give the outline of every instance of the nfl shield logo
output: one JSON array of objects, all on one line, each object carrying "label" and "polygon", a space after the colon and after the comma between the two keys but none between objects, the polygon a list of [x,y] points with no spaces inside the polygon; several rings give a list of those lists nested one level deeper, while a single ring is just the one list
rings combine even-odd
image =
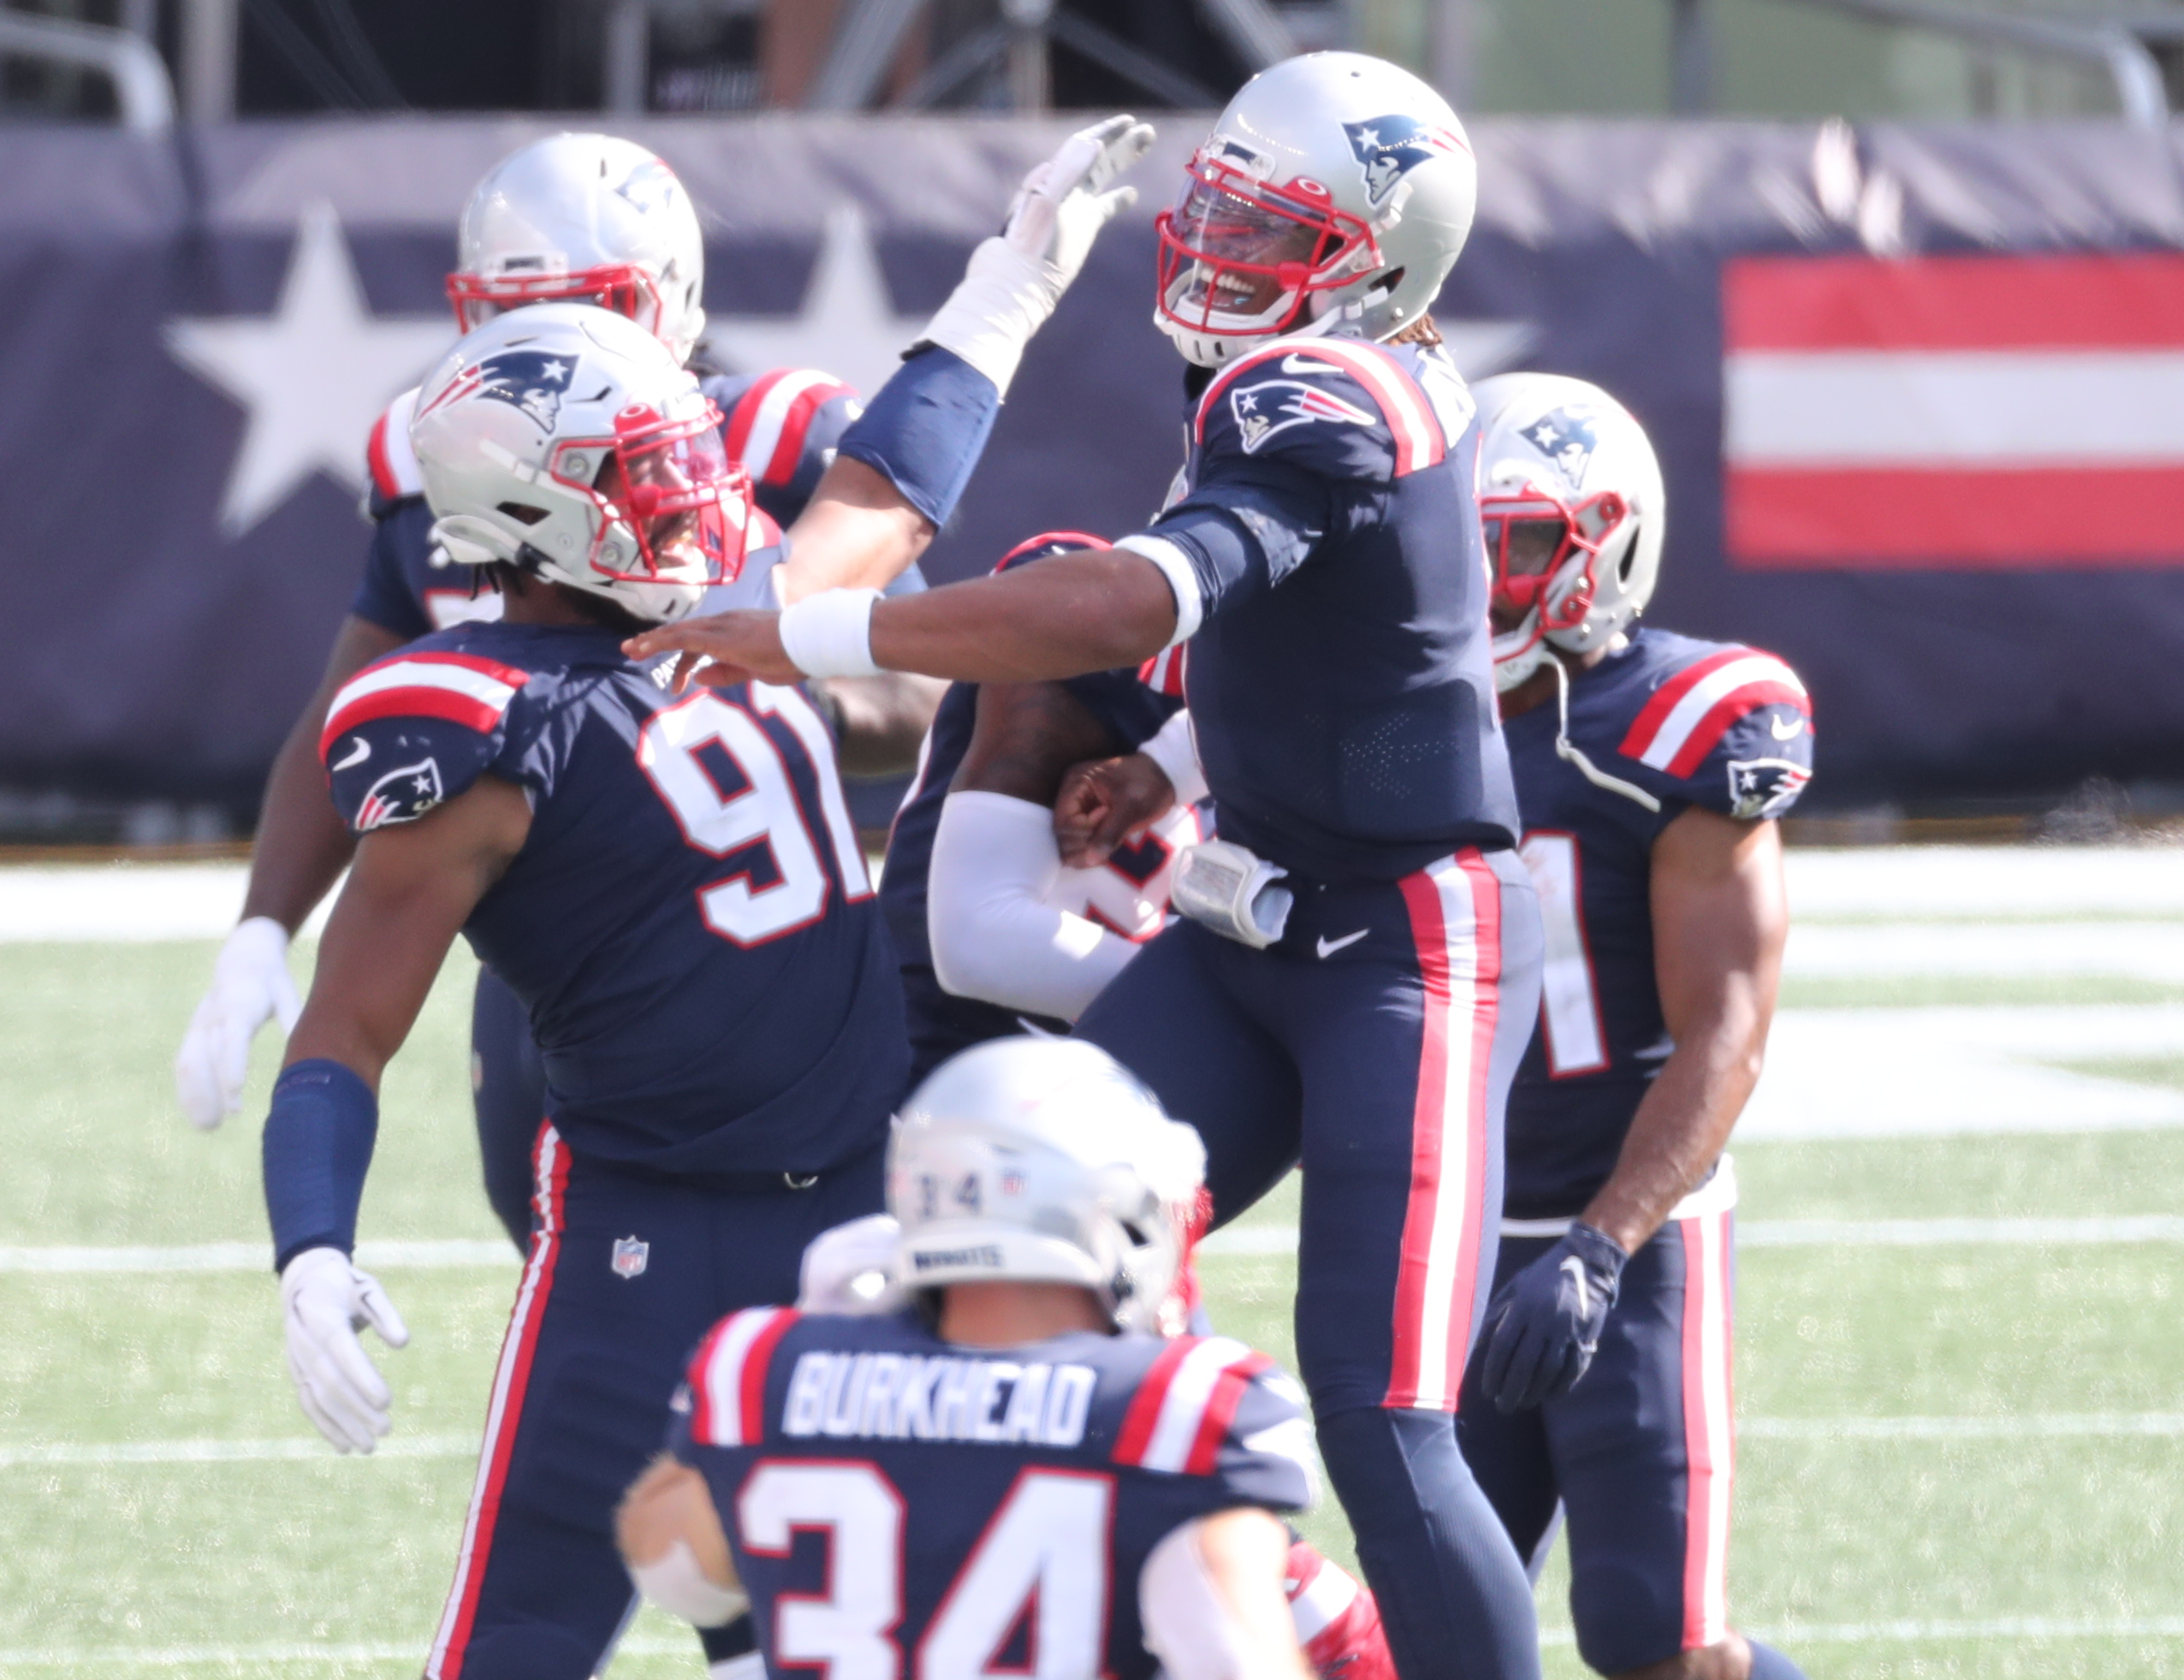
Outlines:
[{"label": "nfl shield logo", "polygon": [[649,1243],[632,1235],[615,1241],[611,1258],[611,1267],[616,1275],[626,1280],[634,1279],[646,1271],[649,1259]]}]

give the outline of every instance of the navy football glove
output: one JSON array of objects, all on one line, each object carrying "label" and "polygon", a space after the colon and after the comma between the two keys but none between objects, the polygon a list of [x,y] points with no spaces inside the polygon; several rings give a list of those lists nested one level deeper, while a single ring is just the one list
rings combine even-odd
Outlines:
[{"label": "navy football glove", "polygon": [[1530,1408],[1567,1393],[1589,1367],[1607,1316],[1618,1296],[1620,1273],[1628,1257],[1614,1241],[1599,1231],[1579,1221],[1552,1249],[1512,1277],[1490,1308],[1488,1339],[1482,1373],[1485,1390],[1504,1415]]}]

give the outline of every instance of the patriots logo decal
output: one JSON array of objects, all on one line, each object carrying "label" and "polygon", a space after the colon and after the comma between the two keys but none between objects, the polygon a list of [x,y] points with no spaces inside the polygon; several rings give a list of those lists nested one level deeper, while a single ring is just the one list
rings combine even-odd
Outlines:
[{"label": "patriots logo decal", "polygon": [[502,401],[519,409],[544,431],[550,431],[558,415],[560,399],[567,392],[579,364],[576,359],[535,350],[511,349],[495,353],[460,371],[423,412],[426,413],[454,403],[474,398]]},{"label": "patriots logo decal", "polygon": [[649,214],[673,204],[678,186],[676,178],[665,164],[656,159],[649,159],[636,165],[627,177],[613,190],[642,213]]},{"label": "patriots logo decal", "polygon": [[1732,816],[1746,821],[1779,816],[1792,804],[1812,776],[1809,769],[1783,759],[1730,760],[1726,766]]},{"label": "patriots logo decal", "polygon": [[1558,467],[1574,488],[1580,488],[1597,442],[1591,414],[1585,409],[1559,408],[1521,430],[1520,434]]},{"label": "patriots logo decal", "polygon": [[1369,199],[1375,207],[1381,206],[1410,169],[1436,158],[1467,150],[1462,139],[1452,131],[1426,125],[1410,116],[1393,114],[1376,120],[1342,125],[1362,169]]},{"label": "patriots logo decal", "polygon": [[1325,390],[1298,380],[1275,378],[1239,387],[1229,392],[1230,407],[1245,454],[1253,453],[1272,437],[1297,426],[1316,422],[1373,426],[1378,416]]},{"label": "patriots logo decal", "polygon": [[360,833],[389,825],[414,821],[437,807],[444,798],[443,785],[437,759],[429,757],[416,763],[387,771],[375,782],[359,806],[354,828]]}]

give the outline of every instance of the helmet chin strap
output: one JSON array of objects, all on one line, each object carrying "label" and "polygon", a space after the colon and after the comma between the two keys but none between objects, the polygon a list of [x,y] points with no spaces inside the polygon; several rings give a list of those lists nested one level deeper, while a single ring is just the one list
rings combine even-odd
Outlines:
[{"label": "helmet chin strap", "polygon": [[1599,770],[1585,753],[1568,739],[1568,710],[1569,678],[1563,660],[1550,650],[1545,655],[1557,675],[1558,726],[1555,746],[1557,755],[1570,764],[1593,785],[1633,800],[1649,812],[1658,814],[1662,801],[1644,788]]}]

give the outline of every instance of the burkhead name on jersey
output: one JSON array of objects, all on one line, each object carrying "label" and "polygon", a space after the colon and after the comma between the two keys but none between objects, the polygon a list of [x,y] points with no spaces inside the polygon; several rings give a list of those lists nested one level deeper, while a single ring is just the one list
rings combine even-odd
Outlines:
[{"label": "burkhead name on jersey", "polygon": [[[1312,1502],[1317,1464],[1301,1391],[1265,1357],[1229,1339],[1073,1333],[994,1355],[941,1341],[913,1316],[809,1317],[788,1309],[755,1309],[723,1320],[700,1349],[691,1370],[671,1449],[707,1478],[768,1650],[780,1650],[788,1605],[831,1600],[852,1616],[882,1610],[902,1650],[930,1649],[976,1631],[978,1648],[997,1660],[1028,1638],[1033,1650],[1075,1659],[1055,1672],[1148,1680],[1156,1665],[1144,1649],[1136,1581],[1152,1548],[1180,1524],[1236,1505],[1292,1512]],[[797,1544],[799,1530],[827,1534],[831,1545]]]},{"label": "burkhead name on jersey", "polygon": [[360,671],[333,699],[320,746],[337,809],[359,835],[421,819],[491,776],[525,790],[533,815],[523,849],[478,903],[463,932],[474,948],[525,1004],[543,1052],[554,1123],[578,1150],[672,1171],[816,1171],[881,1143],[907,1066],[894,963],[838,777],[827,729],[800,690],[759,685],[676,696],[621,654],[618,630],[476,622],[425,637]]},{"label": "burkhead name on jersey", "polygon": [[1506,727],[1524,821],[1524,854],[1538,888],[1547,945],[1541,1026],[1528,1049],[1510,1099],[1505,1197],[1511,1217],[1560,1217],[1579,1212],[1613,1170],[1636,1104],[1669,1050],[1655,977],[1650,887],[1652,846],[1663,830],[1691,805],[1742,821],[1778,818],[1792,807],[1812,776],[1814,735],[1810,700],[1799,677],[1778,657],[1751,648],[1704,642],[1641,625],[1593,667],[1571,676],[1568,740],[1602,778],[1596,781],[1557,750],[1557,707],[1551,700],[1515,717]]}]

